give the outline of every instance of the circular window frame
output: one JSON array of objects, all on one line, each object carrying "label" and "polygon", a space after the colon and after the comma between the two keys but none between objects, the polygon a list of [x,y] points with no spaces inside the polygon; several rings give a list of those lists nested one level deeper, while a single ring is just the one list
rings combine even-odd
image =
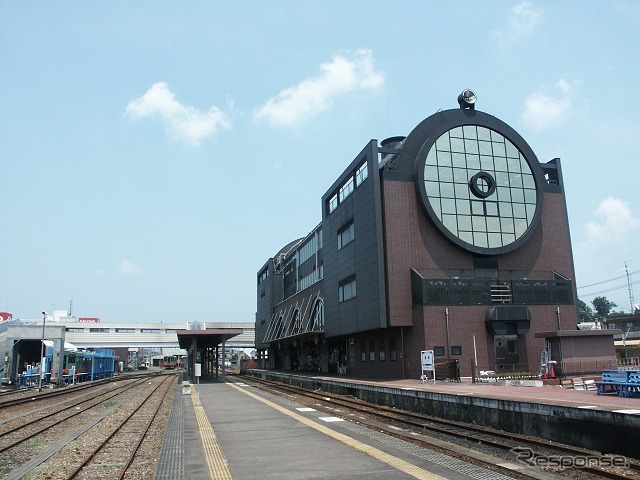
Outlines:
[{"label": "circular window frame", "polygon": [[[435,115],[446,115],[446,121],[438,122],[436,127],[424,132],[425,138],[416,156],[414,170],[416,187],[420,206],[430,220],[443,235],[454,244],[466,250],[477,254],[488,255],[499,255],[511,252],[519,248],[529,240],[540,224],[543,207],[543,188],[544,178],[538,160],[532,149],[522,137],[511,127],[497,118],[478,111],[448,110]],[[536,199],[535,213],[525,232],[509,244],[496,247],[483,247],[465,241],[448,229],[440,219],[431,205],[425,186],[425,164],[427,156],[438,139],[448,131],[465,126],[483,127],[496,132],[510,142],[519,150],[530,169],[535,183]],[[487,172],[481,171],[469,180],[469,188],[472,195],[480,199],[484,199],[493,193],[496,183],[492,175]],[[487,174],[493,181],[493,190],[485,192],[476,184],[479,195],[472,191],[472,179],[487,179],[482,173]],[[434,125],[430,116],[424,123]]]},{"label": "circular window frame", "polygon": [[[496,188],[496,181],[492,175],[485,171],[481,171],[472,176],[469,182],[470,191],[478,198],[484,199],[490,196],[495,192]],[[484,191],[479,184],[482,179],[488,185],[488,189]]]}]

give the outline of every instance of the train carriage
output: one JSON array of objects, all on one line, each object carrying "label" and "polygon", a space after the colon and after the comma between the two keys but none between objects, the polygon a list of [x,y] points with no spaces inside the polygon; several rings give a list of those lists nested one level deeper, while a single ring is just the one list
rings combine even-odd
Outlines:
[{"label": "train carriage", "polygon": [[94,351],[65,351],[64,356],[63,375],[67,376],[72,375],[71,381],[77,381],[92,380],[114,376],[115,368],[115,356],[113,350],[98,349]]},{"label": "train carriage", "polygon": [[178,363],[178,359],[177,356],[173,355],[167,355],[163,356],[162,364],[162,368],[167,369],[176,369]]}]

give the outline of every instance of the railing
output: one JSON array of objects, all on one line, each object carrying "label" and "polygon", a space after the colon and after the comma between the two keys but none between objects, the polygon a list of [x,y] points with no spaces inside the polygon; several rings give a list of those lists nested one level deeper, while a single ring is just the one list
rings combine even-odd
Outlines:
[{"label": "railing", "polygon": [[571,281],[552,272],[536,272],[538,276],[548,277],[535,279],[527,277],[521,277],[512,271],[504,271],[495,272],[496,278],[471,278],[466,271],[448,278],[441,276],[449,272],[430,270],[420,270],[412,269],[412,295],[414,305],[492,305],[504,304],[521,305],[538,304],[542,305],[573,304],[573,292],[571,286]]},{"label": "railing", "polygon": [[617,365],[619,370],[633,370],[640,369],[640,357],[629,357],[627,358],[622,358],[618,359],[618,363]]},{"label": "railing", "polygon": [[502,283],[498,284],[491,284],[491,299],[492,303],[512,303],[512,292],[510,286],[506,283]]}]

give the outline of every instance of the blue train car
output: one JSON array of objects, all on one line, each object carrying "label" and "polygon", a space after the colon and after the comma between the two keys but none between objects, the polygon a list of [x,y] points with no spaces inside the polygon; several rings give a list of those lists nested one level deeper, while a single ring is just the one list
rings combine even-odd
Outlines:
[{"label": "blue train car", "polygon": [[[62,372],[65,383],[73,383],[110,377],[114,375],[115,371],[115,350],[97,349],[90,351],[82,351],[69,349],[64,351]],[[26,366],[24,371],[18,375],[18,385],[26,387],[39,386],[41,373],[40,364],[32,365],[30,364]],[[42,383],[49,383],[52,375],[52,367],[53,347],[45,343],[44,370],[42,377]]]},{"label": "blue train car", "polygon": [[104,378],[113,376],[115,369],[115,355],[114,350],[101,349],[92,351],[93,357],[92,373],[91,380],[100,378]]},{"label": "blue train car", "polygon": [[115,355],[113,350],[98,349],[93,351],[65,351],[64,356],[63,374],[72,382],[91,380],[110,377],[115,373]]}]

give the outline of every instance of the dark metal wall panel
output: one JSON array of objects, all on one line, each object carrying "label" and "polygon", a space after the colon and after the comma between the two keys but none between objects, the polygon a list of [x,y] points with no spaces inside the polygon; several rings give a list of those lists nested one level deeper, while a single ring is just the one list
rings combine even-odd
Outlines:
[{"label": "dark metal wall panel", "polygon": [[[324,272],[325,296],[325,332],[327,337],[356,333],[386,327],[386,297],[384,285],[384,254],[383,249],[380,186],[378,164],[377,141],[370,142],[351,164],[342,176],[323,197]],[[368,178],[353,191],[333,212],[329,213],[326,208],[327,202],[352,173],[366,158],[368,165]],[[351,276],[356,276],[356,298],[339,303],[338,292],[340,282]],[[338,250],[337,236],[339,231],[353,221],[355,234],[354,241]]]},{"label": "dark metal wall panel", "polygon": [[[269,269],[269,274],[267,278],[257,285],[257,301],[255,337],[256,348],[265,348],[262,342],[264,338],[271,319],[274,306],[282,300],[282,274],[273,274],[273,258],[266,263]],[[263,271],[264,267],[259,271]]]}]

